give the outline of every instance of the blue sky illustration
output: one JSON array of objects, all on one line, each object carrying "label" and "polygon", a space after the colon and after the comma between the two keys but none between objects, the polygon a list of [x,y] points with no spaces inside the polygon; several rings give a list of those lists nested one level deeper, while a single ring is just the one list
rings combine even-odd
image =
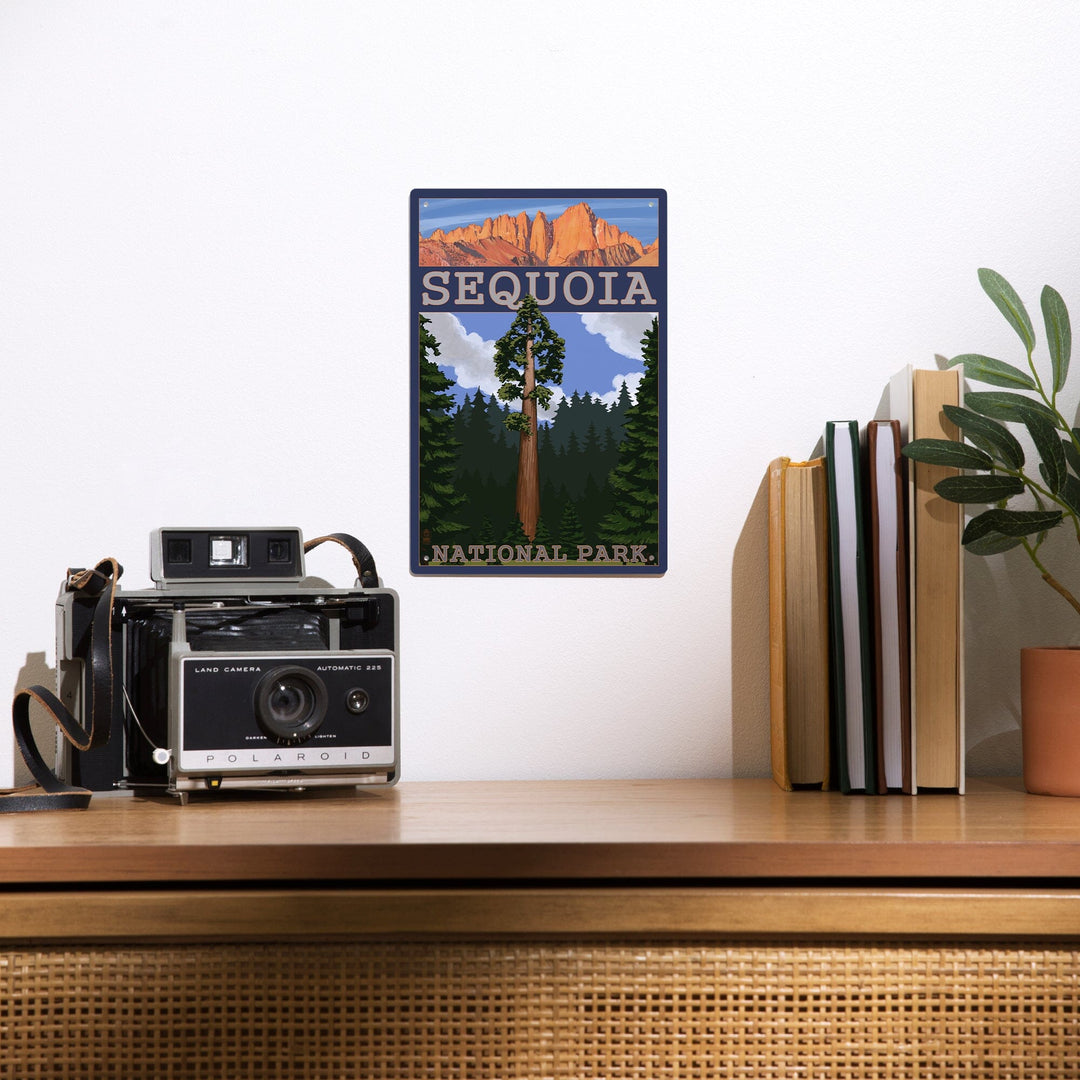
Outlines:
[{"label": "blue sky illustration", "polygon": [[[625,380],[633,398],[644,367],[639,344],[654,315],[650,313],[611,313],[551,312],[546,315],[550,325],[565,341],[564,375],[547,413],[549,418],[562,396],[570,396],[575,392],[599,397],[610,405]],[[457,404],[480,389],[488,396],[498,389],[493,360],[495,343],[509,328],[515,316],[514,312],[480,313],[442,313],[429,314],[430,329],[440,343],[439,366],[456,384],[452,392]]]},{"label": "blue sky illustration", "polygon": [[558,199],[519,197],[437,198],[419,198],[420,235],[428,238],[437,227],[447,230],[471,224],[482,224],[485,219],[503,214],[515,216],[524,211],[532,220],[541,209],[549,220],[556,218],[570,206],[586,201],[596,215],[635,237],[646,247],[658,238],[659,226],[659,203],[657,198],[617,197],[590,197],[586,191],[581,196]]}]

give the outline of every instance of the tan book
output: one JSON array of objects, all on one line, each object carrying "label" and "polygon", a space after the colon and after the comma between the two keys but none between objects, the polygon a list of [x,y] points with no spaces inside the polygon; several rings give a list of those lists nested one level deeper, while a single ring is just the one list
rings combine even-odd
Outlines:
[{"label": "tan book", "polygon": [[777,784],[786,789],[801,786],[830,786],[829,736],[828,571],[826,481],[824,459],[796,463],[783,456],[769,466],[770,715],[772,773]]},{"label": "tan book", "polygon": [[[964,662],[962,534],[964,521],[962,506],[942,499],[932,489],[943,477],[956,474],[956,469],[909,461],[909,520],[911,655],[911,698],[915,788],[964,791]],[[957,429],[943,414],[943,404],[962,405],[962,369],[919,369],[903,371],[898,379],[908,376],[910,412],[908,438],[961,438]]]}]

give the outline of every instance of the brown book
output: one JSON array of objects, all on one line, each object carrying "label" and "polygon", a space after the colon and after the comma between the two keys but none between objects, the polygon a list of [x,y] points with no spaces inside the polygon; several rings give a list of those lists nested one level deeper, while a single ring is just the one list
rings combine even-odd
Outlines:
[{"label": "brown book", "polygon": [[769,554],[770,700],[772,773],[777,784],[786,789],[801,786],[829,787],[828,565],[826,479],[824,459],[796,463],[783,456],[769,466]]},{"label": "brown book", "polygon": [[[909,543],[911,647],[911,701],[916,789],[964,790],[964,662],[962,532],[964,524],[962,506],[942,499],[932,489],[943,477],[956,474],[956,469],[909,461]],[[943,404],[962,405],[962,368],[917,370],[902,372],[898,381],[909,375],[909,438],[960,438],[957,428],[943,415]]]},{"label": "brown book", "polygon": [[879,790],[913,791],[910,715],[910,650],[905,468],[901,450],[901,425],[897,419],[871,421],[867,426],[870,509],[870,553],[873,606],[875,692],[879,781]]}]

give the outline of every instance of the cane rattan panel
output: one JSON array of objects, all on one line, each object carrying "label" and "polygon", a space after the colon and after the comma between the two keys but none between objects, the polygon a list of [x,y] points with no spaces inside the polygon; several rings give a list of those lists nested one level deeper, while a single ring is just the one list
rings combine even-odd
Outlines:
[{"label": "cane rattan panel", "polygon": [[202,945],[22,949],[0,952],[0,1077],[145,1077],[510,1078],[515,1077],[604,1078],[824,1077],[835,1078],[1075,1078],[1080,1076],[1080,950],[1045,943],[858,944],[568,942],[477,941]]}]

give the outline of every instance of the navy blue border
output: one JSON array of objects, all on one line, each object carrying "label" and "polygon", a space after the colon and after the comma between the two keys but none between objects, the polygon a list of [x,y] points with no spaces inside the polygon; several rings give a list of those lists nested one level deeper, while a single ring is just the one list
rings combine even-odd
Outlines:
[{"label": "navy blue border", "polygon": [[[591,188],[583,186],[570,188],[414,188],[409,194],[410,249],[409,264],[410,286],[410,346],[409,361],[410,383],[410,572],[417,577],[439,576],[632,577],[658,577],[666,572],[668,563],[667,490],[667,334],[668,312],[667,277],[668,256],[667,235],[667,191],[662,188]],[[658,343],[659,347],[658,400],[660,416],[658,502],[659,533],[657,558],[654,563],[643,567],[621,564],[593,566],[511,566],[505,565],[463,566],[422,564],[419,555],[419,414],[418,319],[421,277],[419,264],[420,202],[421,198],[481,198],[544,199],[656,198],[658,205],[658,233],[660,264]]]}]

